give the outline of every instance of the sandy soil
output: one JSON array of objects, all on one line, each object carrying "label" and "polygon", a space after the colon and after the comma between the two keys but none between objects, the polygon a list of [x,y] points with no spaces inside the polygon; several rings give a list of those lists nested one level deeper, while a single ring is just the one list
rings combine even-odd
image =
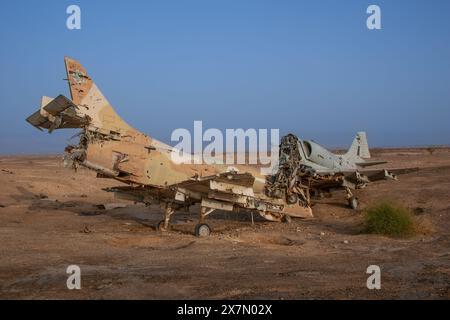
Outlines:
[{"label": "sandy soil", "polygon": [[[116,202],[110,194],[100,189],[118,184],[114,181],[95,178],[94,173],[82,170],[76,173],[63,167],[60,157],[0,157],[0,298],[15,299],[57,298],[132,299],[210,298],[215,299],[255,298],[270,299],[354,299],[395,299],[450,299],[450,149],[437,149],[431,156],[426,149],[376,150],[375,158],[390,160],[388,167],[420,167],[421,171],[400,177],[399,181],[375,183],[356,193],[360,200],[360,210],[353,211],[345,207],[344,195],[325,199],[314,206],[315,219],[294,221],[290,224],[272,223],[256,219],[254,225],[247,214],[216,213],[208,221],[214,232],[208,239],[198,239],[192,235],[197,215],[193,207],[191,213],[181,212],[176,215],[172,231],[162,234],[153,227],[162,217],[161,209],[128,203],[126,208],[102,210],[95,205]],[[361,234],[361,210],[380,199],[393,199],[411,208],[423,231],[413,238],[400,240],[381,236]],[[66,268],[73,263],[81,267],[82,290],[68,290]],[[368,290],[366,268],[373,264],[381,266],[382,290]]]}]

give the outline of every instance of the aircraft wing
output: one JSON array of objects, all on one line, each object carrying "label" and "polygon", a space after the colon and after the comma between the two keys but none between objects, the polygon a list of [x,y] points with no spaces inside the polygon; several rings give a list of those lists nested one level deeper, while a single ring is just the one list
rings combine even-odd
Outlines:
[{"label": "aircraft wing", "polygon": [[193,205],[197,203],[204,207],[221,210],[232,211],[236,208],[253,209],[263,213],[265,218],[269,220],[278,221],[268,213],[273,212],[289,212],[289,216],[302,217],[312,217],[311,209],[296,205],[286,206],[285,202],[281,199],[276,199],[264,200],[255,195],[255,191],[260,192],[260,184],[251,173],[225,172],[219,174],[199,178],[195,177],[177,184],[172,185],[163,190],[157,187],[145,186],[123,186],[104,189],[106,191],[114,192],[116,198],[149,203],[169,202],[180,207]]},{"label": "aircraft wing", "polygon": [[358,172],[363,175],[367,177],[368,177],[369,181],[372,182],[380,180],[384,180],[391,179],[396,180],[398,175],[416,172],[420,169],[418,168],[398,168],[394,169],[383,169],[363,170],[359,170]]},{"label": "aircraft wing", "polygon": [[198,178],[193,178],[168,187],[164,190],[148,186],[144,188],[140,187],[123,186],[105,189],[105,190],[114,192],[118,198],[136,201],[150,202],[154,199],[156,203],[163,198],[181,203],[194,203],[208,201],[208,207],[217,209],[228,210],[232,210],[235,203],[242,204],[246,204],[249,197],[254,197],[253,185],[255,180],[254,176],[249,173],[225,172],[224,173]]},{"label": "aircraft wing", "polygon": [[380,169],[364,170],[340,172],[329,174],[319,174],[319,178],[312,181],[311,187],[317,189],[329,189],[343,187],[348,187],[352,189],[359,188],[366,185],[368,183],[383,180],[397,180],[397,175],[405,174],[415,172],[419,170],[419,168],[398,168],[394,169]]},{"label": "aircraft wing", "polygon": [[186,181],[176,185],[177,192],[175,195],[175,200],[185,201],[185,198],[193,198],[204,202],[208,202],[208,207],[225,210],[232,210],[234,204],[247,204],[249,197],[254,198],[254,190],[253,188],[255,177],[249,173],[226,172],[220,174]]}]

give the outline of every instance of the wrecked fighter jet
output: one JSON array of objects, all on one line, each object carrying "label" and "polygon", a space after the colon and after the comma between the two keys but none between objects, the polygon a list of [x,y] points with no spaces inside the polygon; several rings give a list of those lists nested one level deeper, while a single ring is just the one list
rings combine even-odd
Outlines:
[{"label": "wrecked fighter jet", "polygon": [[[47,129],[49,133],[56,129],[71,128],[80,128],[79,144],[66,146],[64,159],[65,165],[75,169],[80,166],[96,171],[99,178],[110,178],[127,184],[106,190],[114,193],[116,198],[130,200],[147,204],[160,204],[164,209],[164,219],[158,223],[158,230],[168,230],[170,223],[170,219],[174,211],[196,204],[200,204],[199,221],[195,228],[195,235],[200,236],[208,236],[212,230],[205,222],[205,218],[215,210],[237,211],[241,210],[255,212],[270,221],[290,221],[291,217],[312,217],[309,195],[310,180],[315,178],[313,173],[301,165],[295,175],[295,182],[277,180],[276,186],[272,176],[263,176],[255,166],[241,165],[230,166],[215,164],[180,164],[172,162],[171,153],[175,150],[170,146],[148,136],[131,127],[117,114],[81,64],[76,60],[66,57],[65,63],[71,99],[61,95],[55,98],[43,97],[40,109],[27,118],[28,122],[40,130]],[[279,179],[285,171],[277,175]]]},{"label": "wrecked fighter jet", "polygon": [[[292,134],[282,137],[280,147],[280,170],[284,167],[285,163],[289,162],[288,168],[307,168],[315,178],[310,180],[309,191],[313,198],[321,198],[326,194],[331,195],[333,192],[343,190],[345,192],[349,207],[356,209],[358,205],[358,200],[353,194],[351,190],[364,188],[371,182],[382,180],[397,180],[397,175],[413,172],[418,170],[418,168],[378,169],[368,169],[367,167],[388,163],[385,161],[373,161],[369,160],[371,157],[365,132],[358,132],[349,149],[345,154],[334,154],[317,143],[311,140],[302,140]],[[275,193],[279,186],[276,182],[273,184]],[[289,179],[292,179],[292,171]]]},{"label": "wrecked fighter jet", "polygon": [[78,144],[65,147],[64,164],[75,169],[81,166],[97,172],[97,177],[114,179],[127,184],[104,190],[114,193],[116,198],[151,204],[159,204],[164,210],[164,218],[157,224],[157,229],[163,231],[169,228],[172,214],[177,210],[199,204],[199,221],[194,230],[196,236],[208,236],[212,229],[205,222],[206,217],[215,210],[256,212],[267,220],[289,222],[291,217],[312,218],[311,197],[338,189],[345,189],[350,207],[357,208],[357,199],[352,195],[351,190],[365,187],[368,182],[383,179],[396,179],[395,174],[410,172],[412,169],[386,170],[364,170],[365,167],[381,163],[367,161],[370,155],[365,134],[359,132],[348,152],[344,155],[333,154],[313,141],[302,141],[290,134],[282,138],[279,150],[279,162],[275,173],[263,175],[256,166],[238,165],[175,163],[170,156],[176,149],[146,135],[131,127],[117,114],[80,63],[66,56],[65,63],[71,99],[61,95],[54,98],[42,97],[40,109],[25,120],[40,130],[47,129],[49,133],[56,129],[71,128],[80,128]]}]

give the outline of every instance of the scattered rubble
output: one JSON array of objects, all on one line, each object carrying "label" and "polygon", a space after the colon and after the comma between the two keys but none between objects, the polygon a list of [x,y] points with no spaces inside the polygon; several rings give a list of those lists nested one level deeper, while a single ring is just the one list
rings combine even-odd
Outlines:
[{"label": "scattered rubble", "polygon": [[86,224],[84,228],[84,229],[79,232],[86,233],[87,234],[92,232]]}]

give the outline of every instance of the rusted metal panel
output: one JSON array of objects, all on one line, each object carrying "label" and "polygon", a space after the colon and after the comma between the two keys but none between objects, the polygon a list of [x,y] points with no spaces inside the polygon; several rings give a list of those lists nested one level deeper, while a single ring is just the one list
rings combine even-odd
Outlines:
[{"label": "rusted metal panel", "polygon": [[211,180],[210,183],[210,189],[213,190],[229,193],[241,195],[249,196],[253,197],[254,195],[253,189],[248,187],[244,187],[242,186],[229,183],[214,181],[216,180]]},{"label": "rusted metal panel", "polygon": [[233,204],[225,202],[215,200],[211,199],[203,198],[201,202],[201,206],[203,207],[228,211],[233,211]]},{"label": "rusted metal panel", "polygon": [[249,197],[236,194],[225,193],[221,192],[209,192],[207,197],[214,199],[219,200],[236,203],[238,204],[247,205],[249,202]]}]

